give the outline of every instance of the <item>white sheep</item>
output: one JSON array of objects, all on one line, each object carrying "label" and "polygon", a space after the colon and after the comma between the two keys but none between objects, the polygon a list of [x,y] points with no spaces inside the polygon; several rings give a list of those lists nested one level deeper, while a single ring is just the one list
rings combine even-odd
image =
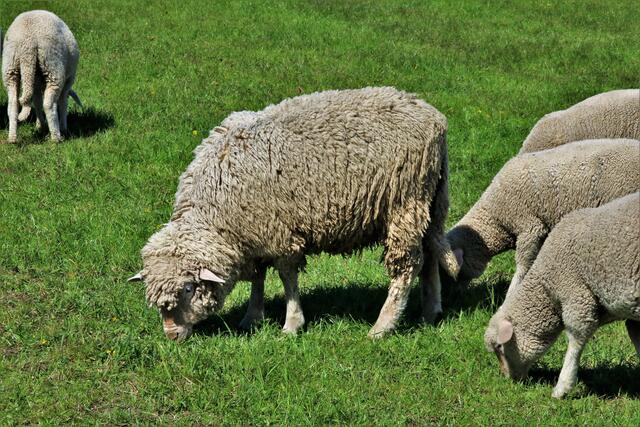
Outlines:
[{"label": "white sheep", "polygon": [[578,210],[565,216],[550,233],[532,267],[518,288],[511,292],[490,322],[485,334],[486,348],[497,355],[503,372],[517,380],[526,376],[531,365],[545,353],[564,329],[568,339],[568,347],[558,382],[553,391],[553,397],[564,397],[576,383],[580,356],[586,343],[601,325],[617,320],[625,320],[629,335],[640,357],[640,193],[636,192],[598,207]]},{"label": "white sheep", "polygon": [[263,291],[266,268],[271,265],[277,269],[284,284],[287,309],[284,331],[294,333],[305,323],[299,298],[298,273],[305,263],[305,255],[321,252],[348,253],[376,243],[383,243],[385,264],[391,278],[389,295],[369,336],[378,337],[393,330],[406,304],[412,279],[420,273],[425,301],[424,316],[431,320],[440,309],[438,263],[453,275],[457,274],[458,263],[446,242],[443,229],[448,207],[447,177],[446,118],[434,108],[415,96],[388,87],[324,92],[289,99],[258,112],[232,113],[195,151],[195,159],[181,176],[171,221],[151,237],[142,251],[144,269],[135,278],[144,279],[148,302],[161,310],[166,335],[172,339],[183,339],[191,333],[192,326],[221,308],[225,298],[239,280],[252,280],[252,292],[243,326],[249,326],[263,318]]},{"label": "white sheep", "polygon": [[546,115],[536,123],[523,143],[520,153],[531,152],[555,147],[572,141],[607,138],[621,138],[640,139],[640,89],[628,89],[624,90],[616,90],[595,95],[567,109],[550,113]]},{"label": "white sheep", "polygon": [[[78,96],[71,89],[75,79],[79,55],[78,45],[73,35],[65,23],[53,13],[42,10],[34,10],[18,15],[6,32],[2,56],[2,73],[3,83],[8,93],[8,105],[9,127],[8,142],[17,141],[17,124],[29,116],[32,104],[36,112],[36,123],[39,128],[47,122],[52,140],[59,141],[67,130],[67,115],[68,97],[72,96],[81,106]],[[18,99],[19,85],[22,89],[22,96]],[[18,113],[20,104],[23,110]]]},{"label": "white sheep", "polygon": [[453,250],[461,260],[459,279],[467,280],[480,276],[493,256],[515,247],[516,271],[509,290],[522,279],[534,261],[545,238],[558,221],[569,212],[580,208],[597,206],[640,189],[640,141],[628,139],[575,141],[552,149],[517,155],[507,162],[472,208],[446,235]]}]

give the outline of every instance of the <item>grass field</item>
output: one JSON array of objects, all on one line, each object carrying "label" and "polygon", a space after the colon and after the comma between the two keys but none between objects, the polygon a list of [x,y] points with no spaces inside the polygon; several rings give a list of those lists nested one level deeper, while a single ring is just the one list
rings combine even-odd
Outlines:
[{"label": "grass field", "polygon": [[[339,1],[253,1],[223,2],[184,0],[179,2],[3,0],[0,4],[0,26],[5,30],[19,12],[43,7],[57,13],[71,27],[82,49],[76,89],[86,107],[82,113],[74,105],[69,121],[73,137],[58,145],[37,134],[33,123],[19,127],[20,144],[0,147],[0,424],[107,424],[162,423],[230,425],[610,425],[640,425],[640,365],[622,323],[600,329],[583,356],[578,386],[566,401],[555,401],[549,395],[561,365],[566,342],[560,340],[535,368],[528,383],[514,383],[500,375],[495,357],[485,351],[482,340],[485,326],[502,298],[514,267],[512,253],[494,259],[487,272],[466,291],[447,292],[445,317],[437,327],[418,323],[419,300],[413,297],[398,334],[373,342],[365,336],[384,300],[388,281],[376,248],[353,258],[314,256],[301,278],[302,301],[309,326],[295,338],[281,335],[285,304],[280,282],[270,272],[267,285],[267,323],[249,336],[236,330],[248,298],[248,286],[240,283],[221,315],[212,319],[183,344],[170,343],[163,335],[158,314],[145,306],[143,287],[125,280],[140,268],[139,250],[149,236],[169,218],[178,176],[185,169],[202,137],[233,110],[260,109],[283,98],[325,89],[388,85],[415,92],[447,115],[449,121],[451,225],[469,209],[505,161],[516,153],[531,126],[545,113],[568,106],[600,91],[639,86],[640,9],[635,1],[505,2]],[[0,142],[7,141],[6,92],[0,91]]]}]

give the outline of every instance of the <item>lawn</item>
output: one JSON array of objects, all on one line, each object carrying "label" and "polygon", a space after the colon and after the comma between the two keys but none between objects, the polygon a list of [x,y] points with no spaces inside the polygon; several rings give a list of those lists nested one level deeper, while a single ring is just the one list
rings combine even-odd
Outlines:
[{"label": "lawn", "polygon": [[[515,154],[532,125],[543,115],[609,89],[637,87],[640,74],[640,9],[635,1],[506,2],[388,1],[233,1],[183,0],[179,2],[3,0],[0,4],[0,26],[5,30],[20,11],[45,8],[57,13],[73,30],[82,51],[75,89],[86,107],[82,112],[74,105],[69,120],[72,137],[60,144],[51,143],[30,124],[20,126],[18,145],[0,144],[0,374],[0,424],[95,424],[330,425],[640,425],[640,364],[622,323],[601,328],[584,353],[577,388],[562,402],[549,397],[561,365],[566,342],[561,339],[533,370],[531,380],[517,384],[501,376],[494,356],[484,350],[483,333],[490,316],[502,300],[513,269],[513,254],[496,257],[485,274],[466,289],[446,289],[444,320],[435,327],[418,323],[419,299],[415,291],[400,329],[390,338],[371,342],[366,335],[386,296],[387,277],[379,261],[379,247],[350,258],[313,256],[301,280],[302,302],[309,325],[296,338],[281,335],[285,303],[281,283],[272,272],[267,281],[267,322],[250,335],[236,329],[246,307],[249,285],[240,283],[222,312],[180,345],[165,339],[157,312],[145,306],[143,286],[125,281],[142,266],[138,252],[149,236],[168,220],[179,175],[186,167],[202,137],[232,111],[258,109],[291,96],[323,90],[388,84],[418,94],[449,117],[451,226],[471,207],[506,160]],[[6,93],[0,89],[0,143],[7,141]]]}]

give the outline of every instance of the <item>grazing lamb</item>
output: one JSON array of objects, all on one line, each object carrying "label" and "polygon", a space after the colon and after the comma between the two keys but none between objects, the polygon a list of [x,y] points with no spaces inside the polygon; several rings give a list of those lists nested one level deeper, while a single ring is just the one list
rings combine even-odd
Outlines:
[{"label": "grazing lamb", "polygon": [[[388,297],[369,335],[378,338],[393,329],[406,304],[412,279],[421,271],[424,250],[426,257],[422,274],[423,293],[428,299],[439,293],[438,263],[453,276],[457,274],[457,262],[444,237],[443,226],[448,206],[447,177],[446,118],[433,107],[412,95],[388,87],[324,92],[289,99],[258,112],[232,113],[195,151],[195,159],[181,176],[171,221],[151,238],[142,250],[143,270],[131,279],[144,279],[148,303],[160,308],[166,335],[172,339],[182,339],[190,335],[192,326],[222,308],[225,297],[239,280],[252,280],[252,290],[247,313],[240,326],[247,327],[263,318],[263,286],[266,268],[274,265],[283,281],[287,303],[284,331],[294,333],[305,323],[298,291],[298,272],[305,266],[305,255],[325,251],[331,253],[349,253],[379,242],[384,245],[384,260],[391,279]],[[425,305],[426,317],[432,317],[437,304],[430,301]]]},{"label": "grazing lamb", "polygon": [[640,189],[640,141],[627,139],[607,140],[602,139],[573,142],[552,149],[518,155],[506,163],[480,198],[465,216],[447,234],[447,238],[456,255],[461,259],[460,280],[468,280],[480,276],[493,256],[515,247],[516,272],[511,283],[510,289],[522,279],[534,261],[543,242],[550,231],[563,216],[576,209],[597,206]]},{"label": "grazing lamb", "polygon": [[[32,104],[36,112],[36,124],[39,128],[47,121],[52,140],[60,141],[67,128],[67,109],[68,97],[72,96],[81,106],[78,96],[70,89],[74,83],[79,56],[78,45],[73,35],[65,23],[53,13],[41,9],[20,14],[8,28],[2,56],[2,72],[3,82],[8,92],[9,142],[15,142],[17,138],[17,123],[24,120],[29,116]],[[22,88],[22,95],[18,101],[19,84]],[[18,114],[19,103],[23,110]]]},{"label": "grazing lamb", "polygon": [[566,395],[576,382],[580,356],[585,345],[599,326],[617,320],[625,320],[629,335],[640,357],[640,193],[636,192],[598,207],[578,210],[565,216],[549,235],[531,269],[519,287],[510,294],[491,320],[485,334],[486,347],[497,355],[503,372],[515,379],[525,378],[531,365],[545,353],[564,329],[567,333],[568,347],[558,382],[553,391],[553,397],[560,398]]},{"label": "grazing lamb", "polygon": [[623,138],[640,139],[640,89],[628,89],[607,92],[593,96],[565,110],[557,111],[546,115],[537,122],[523,143],[520,153],[533,152],[555,147],[569,142],[589,139],[612,138]]}]

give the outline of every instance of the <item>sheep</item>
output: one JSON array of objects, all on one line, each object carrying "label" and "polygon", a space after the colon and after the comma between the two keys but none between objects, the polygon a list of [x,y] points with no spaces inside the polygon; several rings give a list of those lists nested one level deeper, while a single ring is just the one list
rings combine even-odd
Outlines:
[{"label": "sheep", "polygon": [[[67,105],[69,95],[81,106],[79,98],[71,88],[74,83],[79,56],[78,45],[73,35],[65,23],[53,13],[42,10],[34,10],[18,15],[6,32],[2,60],[2,73],[3,83],[8,93],[8,105],[9,127],[8,142],[15,142],[17,138],[17,122],[26,120],[30,113],[32,104],[36,112],[36,125],[39,129],[47,122],[52,141],[62,141],[62,136],[67,130]],[[22,95],[18,100],[18,87],[21,83]],[[18,106],[22,105],[22,111],[18,113]]]},{"label": "sheep", "polygon": [[240,326],[248,327],[263,319],[263,289],[266,267],[275,266],[284,285],[287,304],[284,332],[296,333],[305,323],[298,292],[298,272],[305,266],[305,255],[322,252],[346,254],[377,243],[384,244],[384,262],[391,279],[390,289],[377,321],[368,334],[375,339],[392,331],[406,304],[412,279],[419,275],[422,283],[425,318],[435,318],[440,290],[438,264],[453,276],[457,274],[457,262],[444,237],[444,224],[448,208],[446,118],[433,107],[415,96],[390,87],[370,88],[320,92],[289,99],[258,112],[232,113],[194,152],[194,160],[180,178],[171,221],[152,236],[142,250],[143,270],[131,280],[144,279],[148,304],[159,308],[167,338],[181,340],[191,335],[193,325],[221,309],[225,298],[238,280],[252,281],[252,290],[246,315]]},{"label": "sheep", "polygon": [[616,90],[595,95],[565,110],[549,113],[537,122],[525,140],[519,153],[533,152],[555,147],[569,142],[589,139],[612,138],[623,138],[640,139],[640,89],[627,89],[625,90]]},{"label": "sheep", "polygon": [[558,398],[564,397],[576,383],[580,356],[585,345],[599,326],[617,320],[625,320],[629,335],[640,357],[640,193],[636,192],[595,208],[580,209],[565,216],[550,233],[532,267],[519,287],[511,293],[491,319],[485,334],[486,348],[497,355],[504,374],[520,380],[526,376],[531,365],[545,353],[564,329],[568,339],[568,347],[560,374],[552,396]]},{"label": "sheep", "polygon": [[574,142],[543,151],[522,154],[509,160],[499,172],[474,206],[446,235],[451,248],[462,262],[458,279],[463,282],[480,276],[493,256],[515,247],[516,272],[509,287],[509,291],[520,282],[534,261],[543,242],[549,232],[564,215],[576,209],[597,206],[640,189],[640,141],[628,139],[599,139]]}]

